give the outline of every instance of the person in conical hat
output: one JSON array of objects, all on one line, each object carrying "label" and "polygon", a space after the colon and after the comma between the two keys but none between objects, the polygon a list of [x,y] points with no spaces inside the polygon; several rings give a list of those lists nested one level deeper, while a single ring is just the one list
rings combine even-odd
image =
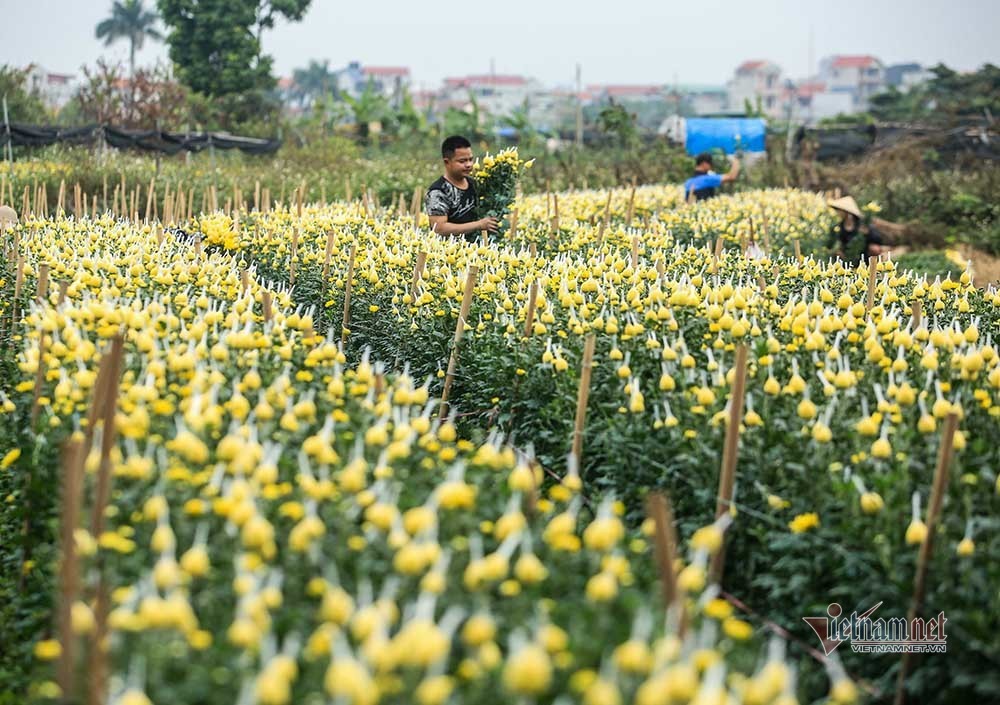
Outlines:
[{"label": "person in conical hat", "polygon": [[0,226],[7,227],[18,223],[18,216],[15,210],[11,206],[5,205],[0,205]]},{"label": "person in conical hat", "polygon": [[865,219],[855,199],[849,195],[828,202],[829,206],[840,216],[840,221],[832,230],[830,234],[829,247],[836,247],[836,256],[852,265],[867,262],[868,257],[877,257],[882,251],[883,241],[880,235]]}]

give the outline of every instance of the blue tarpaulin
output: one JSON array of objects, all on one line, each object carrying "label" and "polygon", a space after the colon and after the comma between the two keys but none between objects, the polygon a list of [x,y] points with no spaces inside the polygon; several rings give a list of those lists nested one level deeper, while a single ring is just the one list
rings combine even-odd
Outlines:
[{"label": "blue tarpaulin", "polygon": [[693,155],[720,149],[727,154],[733,154],[739,149],[745,152],[766,152],[766,124],[762,118],[687,118],[686,123],[686,134],[685,147],[688,154]]}]

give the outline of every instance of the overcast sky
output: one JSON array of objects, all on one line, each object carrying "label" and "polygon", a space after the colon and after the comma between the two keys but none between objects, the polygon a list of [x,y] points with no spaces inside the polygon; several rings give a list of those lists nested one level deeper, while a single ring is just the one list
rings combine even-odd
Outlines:
[{"label": "overcast sky", "polygon": [[[264,36],[264,50],[274,57],[276,74],[285,75],[312,59],[328,59],[334,69],[356,59],[364,64],[409,66],[415,87],[435,88],[445,76],[489,72],[492,58],[496,72],[530,75],[549,85],[571,85],[577,61],[582,65],[584,83],[725,83],[740,62],[757,57],[777,62],[791,78],[805,77],[822,56],[834,53],[870,53],[889,63],[916,61],[930,66],[940,61],[960,70],[974,69],[986,62],[1000,64],[1000,0],[773,0],[769,2],[706,0],[520,0],[444,2],[409,0],[371,1],[315,0],[302,23],[282,23]],[[51,71],[72,73],[101,56],[127,61],[127,42],[106,48],[94,38],[94,26],[110,12],[111,0],[0,0],[0,63],[24,65],[35,61]],[[165,46],[151,42],[138,55],[140,65],[167,57]]]}]

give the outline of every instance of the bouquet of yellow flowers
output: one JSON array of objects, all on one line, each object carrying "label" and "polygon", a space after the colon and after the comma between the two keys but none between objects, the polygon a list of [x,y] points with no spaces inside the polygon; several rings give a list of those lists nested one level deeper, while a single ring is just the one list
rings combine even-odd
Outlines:
[{"label": "bouquet of yellow flowers", "polygon": [[479,200],[479,216],[484,217],[491,216],[502,221],[515,199],[517,183],[522,173],[533,165],[533,160],[524,161],[519,156],[517,148],[513,147],[502,151],[495,155],[488,155],[476,163],[473,175],[476,183]]}]

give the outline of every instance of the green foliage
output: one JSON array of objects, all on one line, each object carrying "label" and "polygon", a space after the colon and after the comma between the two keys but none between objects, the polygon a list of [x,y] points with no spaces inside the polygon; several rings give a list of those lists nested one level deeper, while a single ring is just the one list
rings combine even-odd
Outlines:
[{"label": "green foliage", "polygon": [[964,118],[982,118],[986,109],[994,115],[1000,114],[1000,67],[987,63],[974,73],[959,73],[941,64],[930,69],[933,77],[924,84],[904,93],[893,88],[870,99],[870,111],[874,119],[884,121],[917,120],[939,123],[945,123]]},{"label": "green foliage", "polygon": [[300,107],[309,107],[324,100],[330,96],[336,96],[338,92],[338,82],[336,74],[329,69],[329,60],[319,61],[311,60],[306,68],[293,70],[293,98],[297,100]]},{"label": "green foliage", "polygon": [[227,126],[276,114],[278,105],[266,95],[274,88],[275,80],[271,74],[272,58],[261,52],[260,32],[271,27],[278,16],[293,20],[300,20],[309,4],[309,0],[284,0],[269,2],[258,0],[158,0],[158,5],[169,31],[167,37],[170,48],[170,57],[176,67],[180,79],[194,91],[214,99],[212,115]]},{"label": "green foliage", "polygon": [[128,40],[130,47],[130,75],[135,76],[135,52],[141,49],[146,39],[162,40],[163,36],[155,27],[159,19],[155,11],[146,9],[142,0],[115,0],[112,6],[111,15],[96,26],[96,39],[104,39],[104,45],[108,46],[121,39]]},{"label": "green foliage", "polygon": [[33,123],[45,122],[48,118],[47,110],[40,96],[29,88],[27,80],[27,71],[10,65],[5,64],[0,67],[0,95],[6,98],[9,116],[12,122]]},{"label": "green foliage", "polygon": [[605,134],[612,138],[617,145],[626,148],[634,146],[638,140],[638,133],[635,116],[629,113],[627,109],[620,104],[612,102],[602,109],[598,116],[599,129]]},{"label": "green foliage", "polygon": [[937,250],[927,250],[906,253],[895,258],[898,267],[911,270],[918,274],[926,274],[930,282],[938,276],[943,280],[950,275],[953,280],[957,280],[962,273],[962,269],[949,259],[944,252]]}]

